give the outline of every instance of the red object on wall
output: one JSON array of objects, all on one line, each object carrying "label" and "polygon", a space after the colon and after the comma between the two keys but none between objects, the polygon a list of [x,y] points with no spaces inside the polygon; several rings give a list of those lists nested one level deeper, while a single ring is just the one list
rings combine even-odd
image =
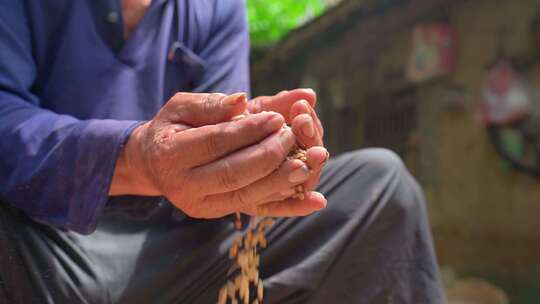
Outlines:
[{"label": "red object on wall", "polygon": [[413,29],[412,49],[407,68],[407,79],[413,82],[421,82],[425,80],[452,72],[455,66],[457,45],[457,33],[451,24],[425,24],[423,25],[418,25]]},{"label": "red object on wall", "polygon": [[483,122],[487,124],[502,125],[510,124],[519,120],[527,116],[530,111],[530,95],[523,77],[514,67],[511,61],[505,58],[501,58],[495,62],[495,64],[488,69],[483,83],[482,90],[483,101],[482,106],[482,116]]}]

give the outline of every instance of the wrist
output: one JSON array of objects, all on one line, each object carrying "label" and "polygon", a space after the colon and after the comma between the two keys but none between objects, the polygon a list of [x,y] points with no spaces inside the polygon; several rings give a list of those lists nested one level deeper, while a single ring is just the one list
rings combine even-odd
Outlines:
[{"label": "wrist", "polygon": [[145,159],[143,153],[143,143],[144,133],[148,123],[144,123],[134,129],[130,135],[119,156],[116,163],[113,179],[109,195],[132,195],[155,196],[162,195],[152,181],[145,166]]}]

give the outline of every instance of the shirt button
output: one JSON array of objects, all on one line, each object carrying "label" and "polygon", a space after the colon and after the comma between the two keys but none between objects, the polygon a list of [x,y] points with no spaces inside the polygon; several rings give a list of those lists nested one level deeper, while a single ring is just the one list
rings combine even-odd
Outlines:
[{"label": "shirt button", "polygon": [[113,11],[111,11],[107,16],[107,20],[111,23],[117,23],[119,18],[119,16],[117,12]]}]

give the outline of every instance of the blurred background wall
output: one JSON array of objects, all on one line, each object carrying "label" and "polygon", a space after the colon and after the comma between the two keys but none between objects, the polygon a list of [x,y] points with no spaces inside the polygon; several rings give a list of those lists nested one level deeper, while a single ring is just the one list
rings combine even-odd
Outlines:
[{"label": "blurred background wall", "polygon": [[[509,293],[513,303],[540,303],[540,179],[511,169],[497,154],[478,115],[486,69],[502,56],[512,57],[531,86],[540,88],[540,53],[535,38],[537,20],[540,15],[540,3],[534,0],[400,0],[343,0],[320,16],[296,29],[272,47],[262,50],[255,50],[252,67],[253,95],[272,94],[287,88],[310,87],[318,91],[319,101],[317,108],[325,126],[325,141],[333,155],[368,146],[385,146],[399,153],[425,190],[436,246],[445,277],[477,276],[486,278]],[[455,62],[449,72],[421,81],[412,81],[406,72],[411,58],[412,34],[417,26],[424,24],[448,24],[455,32]]]}]

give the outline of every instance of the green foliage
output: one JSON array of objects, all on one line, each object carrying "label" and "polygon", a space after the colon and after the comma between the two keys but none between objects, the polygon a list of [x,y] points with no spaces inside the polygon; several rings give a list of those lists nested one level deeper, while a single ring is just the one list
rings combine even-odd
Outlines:
[{"label": "green foliage", "polygon": [[301,25],[308,20],[321,14],[325,8],[325,2],[322,0],[247,0],[248,16],[250,27],[252,45],[257,46],[267,45],[277,41],[291,30]]}]

